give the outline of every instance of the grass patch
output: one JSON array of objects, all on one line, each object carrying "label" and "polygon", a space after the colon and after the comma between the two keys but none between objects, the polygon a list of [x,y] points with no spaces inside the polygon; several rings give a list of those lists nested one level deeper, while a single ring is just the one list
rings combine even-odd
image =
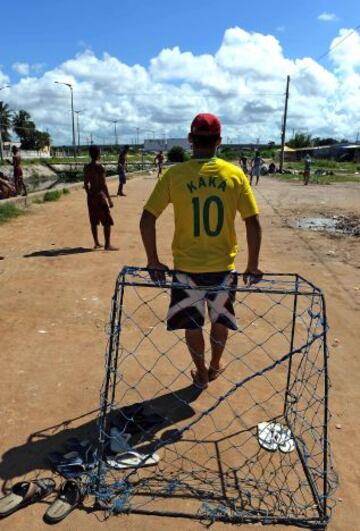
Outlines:
[{"label": "grass patch", "polygon": [[66,195],[70,194],[70,190],[68,188],[64,188],[60,190],[51,190],[46,192],[43,197],[37,197],[32,200],[33,205],[34,204],[42,204],[46,202],[51,202],[58,201],[62,195]]},{"label": "grass patch", "polygon": [[3,223],[7,222],[25,213],[25,211],[24,210],[19,208],[15,205],[11,203],[6,203],[8,204],[0,205],[0,224]]},{"label": "grass patch", "polygon": [[44,200],[43,202],[43,198],[37,197],[31,200],[32,204],[43,204]]},{"label": "grass patch", "polygon": [[[360,175],[349,174],[345,175],[323,175],[319,176],[311,175],[309,183],[313,184],[326,185],[334,183],[355,182],[360,184]],[[303,175],[279,174],[272,175],[280,180],[287,181],[298,181],[303,182]]]},{"label": "grass patch", "polygon": [[53,190],[45,193],[43,198],[43,202],[51,202],[58,201],[62,195],[62,191],[60,190]]}]

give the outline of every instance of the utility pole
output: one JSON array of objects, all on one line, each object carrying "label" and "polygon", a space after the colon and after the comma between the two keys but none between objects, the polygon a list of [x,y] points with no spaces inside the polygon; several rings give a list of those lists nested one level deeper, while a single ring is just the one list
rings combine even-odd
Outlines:
[{"label": "utility pole", "polygon": [[290,77],[288,74],[287,79],[285,97],[284,113],[283,120],[282,128],[281,141],[280,165],[280,172],[282,173],[283,169],[284,159],[285,135],[286,135],[287,109],[288,109],[289,89],[290,81]]},{"label": "utility pole", "polygon": [[80,149],[80,131],[79,118],[79,114],[84,111],[82,110],[75,110],[74,112],[76,113],[77,117],[77,145],[79,151]]}]

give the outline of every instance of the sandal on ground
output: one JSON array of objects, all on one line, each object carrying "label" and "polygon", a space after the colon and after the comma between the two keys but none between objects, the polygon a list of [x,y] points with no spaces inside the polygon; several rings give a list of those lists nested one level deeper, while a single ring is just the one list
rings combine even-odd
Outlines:
[{"label": "sandal on ground", "polygon": [[198,374],[196,370],[191,370],[191,376],[193,380],[193,384],[198,388],[203,390],[207,388],[208,386],[208,382],[205,382],[205,383],[199,380],[199,378]]},{"label": "sandal on ground", "polygon": [[36,480],[19,482],[14,485],[6,496],[0,499],[0,517],[5,517],[22,508],[32,503],[34,503],[44,498],[50,494],[55,490],[56,485],[54,480],[50,478],[45,478]]},{"label": "sandal on ground", "polygon": [[66,480],[61,486],[59,490],[58,496],[54,502],[49,507],[45,513],[43,518],[46,523],[54,524],[62,520],[82,502],[86,495],[87,491],[87,487],[89,480],[88,478],[79,478],[78,480],[70,479]]},{"label": "sandal on ground", "polygon": [[225,371],[225,367],[222,367],[218,369],[213,368],[210,364],[210,366],[208,372],[209,382],[211,382],[215,380]]},{"label": "sandal on ground", "polygon": [[160,457],[156,453],[150,454],[141,454],[135,451],[128,451],[117,455],[113,458],[107,458],[107,463],[110,467],[118,469],[139,468],[156,465],[160,462]]}]

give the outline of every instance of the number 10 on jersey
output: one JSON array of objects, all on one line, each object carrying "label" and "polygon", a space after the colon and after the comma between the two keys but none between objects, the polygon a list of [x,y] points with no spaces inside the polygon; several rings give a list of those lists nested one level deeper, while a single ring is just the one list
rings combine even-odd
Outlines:
[{"label": "number 10 on jersey", "polygon": [[[213,237],[218,236],[222,229],[224,221],[224,208],[222,200],[217,196],[213,195],[208,197],[203,202],[199,197],[194,197],[192,200],[193,210],[194,236],[197,237],[201,236],[202,229],[206,234],[208,236]],[[214,218],[215,222],[214,226],[211,226],[210,217],[212,210],[215,214]]]}]

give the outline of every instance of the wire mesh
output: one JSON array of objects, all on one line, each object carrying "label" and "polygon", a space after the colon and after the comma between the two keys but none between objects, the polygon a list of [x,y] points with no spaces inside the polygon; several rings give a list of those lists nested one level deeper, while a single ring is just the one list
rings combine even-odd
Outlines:
[{"label": "wire mesh", "polygon": [[[230,331],[222,359],[226,370],[203,391],[194,386],[191,375],[192,361],[187,348],[183,330],[166,331],[166,320],[170,288],[193,289],[174,280],[173,272],[167,273],[165,282],[154,284],[145,268],[125,267],[118,277],[113,297],[108,347],[105,360],[105,376],[102,388],[99,424],[99,466],[96,477],[96,496],[109,514],[129,512],[190,517],[208,521],[286,523],[314,529],[326,528],[334,503],[332,497],[337,481],[331,462],[327,429],[329,420],[328,395],[329,391],[326,311],[323,294],[318,288],[298,275],[288,274],[265,275],[260,283],[250,286],[237,285],[234,307],[239,330]],[[259,445],[257,425],[265,421],[274,421],[290,429],[296,447],[293,452],[267,451]],[[124,433],[131,432],[130,448],[145,456],[136,468],[117,470],[108,465],[114,455],[112,444],[114,426],[120,426]],[[203,329],[206,342],[206,359],[211,358],[210,325],[206,324]],[[155,454],[160,458],[157,464],[146,466],[146,456]],[[221,285],[209,289],[218,292],[229,288]],[[158,420],[151,426],[144,418]],[[198,293],[209,288],[196,287]]]}]

